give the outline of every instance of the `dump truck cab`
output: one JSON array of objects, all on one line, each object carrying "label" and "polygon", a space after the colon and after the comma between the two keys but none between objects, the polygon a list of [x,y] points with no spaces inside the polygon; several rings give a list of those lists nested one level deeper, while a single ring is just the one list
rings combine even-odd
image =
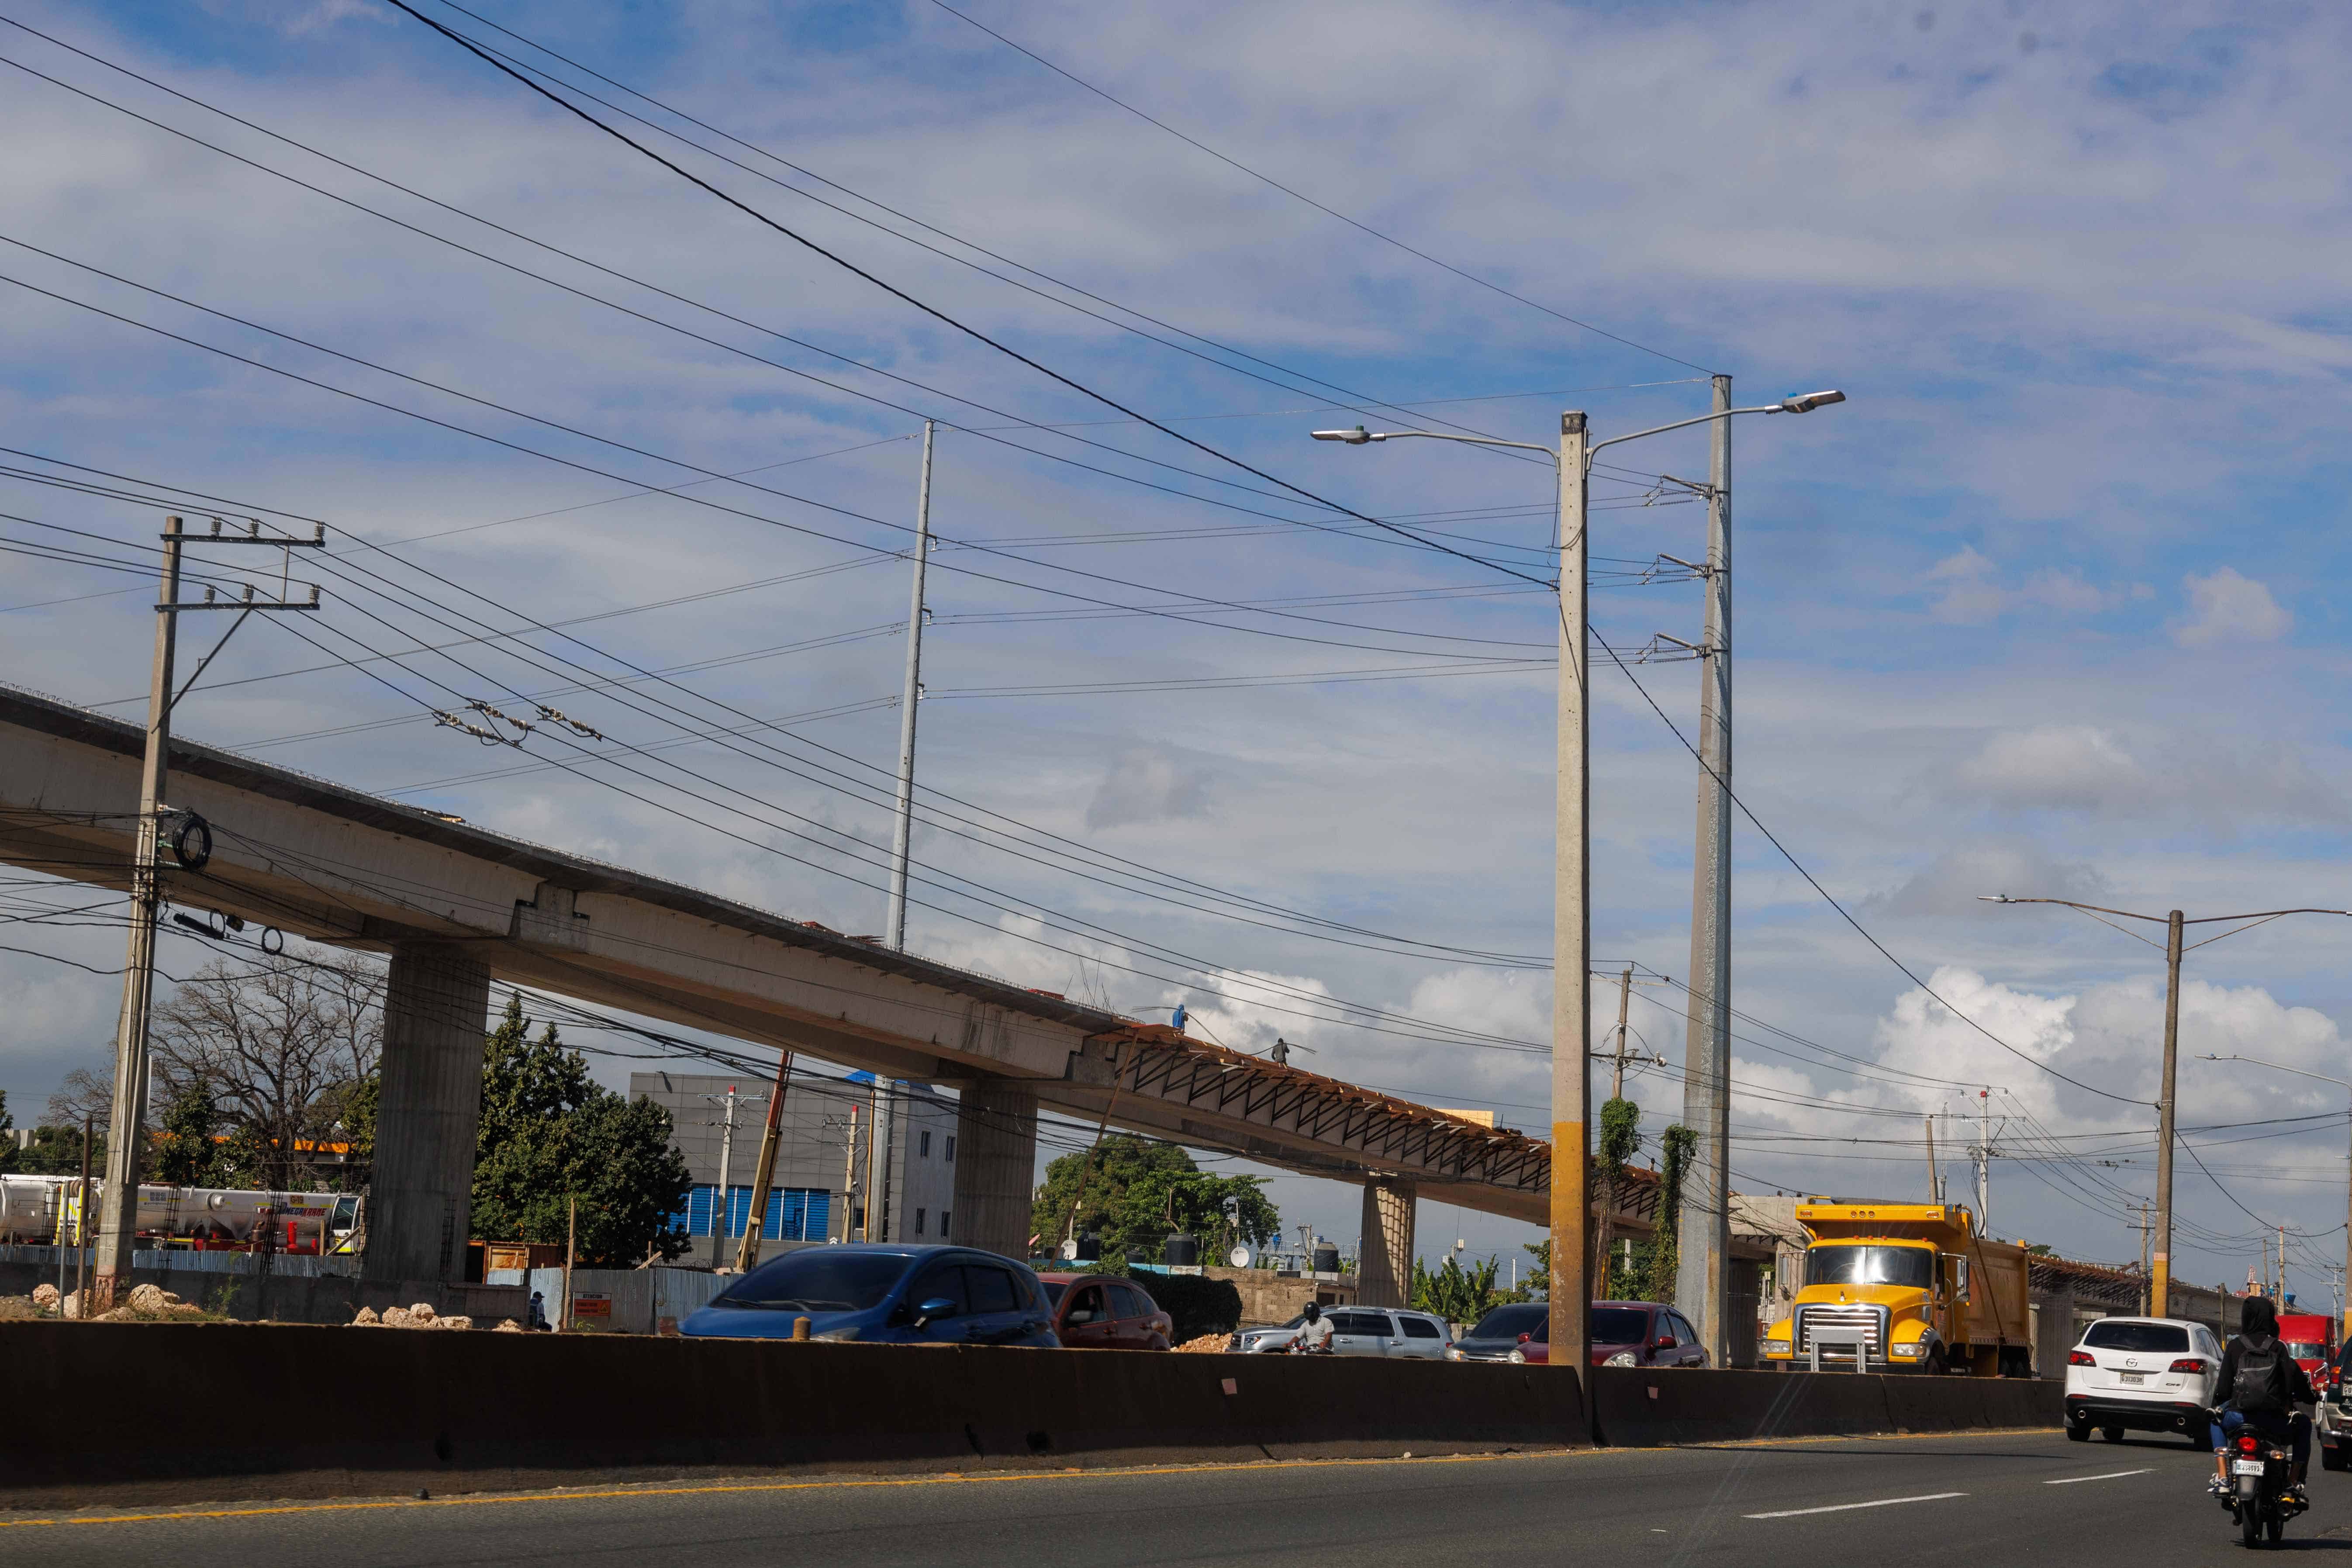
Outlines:
[{"label": "dump truck cab", "polygon": [[1767,1367],[1812,1366],[1815,1362],[1843,1370],[2024,1374],[2030,1368],[2026,1276],[2022,1248],[1979,1237],[1969,1210],[1959,1205],[1840,1203],[1819,1199],[1798,1205],[1794,1215],[1808,1234],[1804,1278],[1788,1317],[1770,1326],[1763,1340],[1762,1359]]}]

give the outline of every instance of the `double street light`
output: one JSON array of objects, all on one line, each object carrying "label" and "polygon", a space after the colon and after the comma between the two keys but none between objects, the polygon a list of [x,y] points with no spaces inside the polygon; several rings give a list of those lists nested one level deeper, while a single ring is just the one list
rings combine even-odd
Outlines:
[{"label": "double street light", "polygon": [[1717,426],[1711,466],[1708,633],[1705,647],[1716,671],[1704,720],[1701,879],[1707,889],[1708,959],[1694,966],[1695,998],[1712,1014],[1703,1039],[1708,1064],[1704,1074],[1686,1069],[1686,1095],[1696,1087],[1706,1103],[1685,1110],[1701,1122],[1701,1156],[1685,1205],[1692,1218],[1709,1226],[1705,1299],[1696,1303],[1702,1333],[1721,1365],[1726,1319],[1722,1259],[1727,1230],[1727,908],[1728,758],[1728,419],[1740,415],[1799,414],[1846,400],[1842,391],[1821,391],[1746,409],[1729,407],[1730,378],[1715,376],[1713,412],[1597,442],[1590,440],[1585,411],[1563,412],[1559,447],[1445,431],[1315,430],[1314,439],[1360,446],[1399,439],[1422,438],[1539,452],[1555,463],[1559,476],[1560,626],[1558,728],[1551,1095],[1549,1364],[1574,1369],[1581,1384],[1589,1363],[1591,1289],[1589,1245],[1591,1087],[1589,673],[1588,668],[1588,489],[1593,456],[1602,448],[1699,425]]},{"label": "double street light", "polygon": [[[2295,914],[2352,915],[2352,910],[2298,908],[2187,920],[2179,909],[2163,916],[2111,909],[2063,899],[2013,897],[1979,894],[1979,900],[2005,905],[2044,904],[2066,907],[2098,917],[2107,915],[2166,926],[2167,984],[2158,1121],[2157,1222],[2150,1281],[2150,1316],[2168,1316],[2169,1256],[2173,1225],[2173,1173],[2180,971],[2184,952],[2275,919]],[[2184,949],[2185,927],[2207,923],[2234,924],[2234,928]],[[2119,926],[2137,940],[2156,943]],[[2352,1249],[2352,1232],[2347,1233],[2347,1247]]]}]

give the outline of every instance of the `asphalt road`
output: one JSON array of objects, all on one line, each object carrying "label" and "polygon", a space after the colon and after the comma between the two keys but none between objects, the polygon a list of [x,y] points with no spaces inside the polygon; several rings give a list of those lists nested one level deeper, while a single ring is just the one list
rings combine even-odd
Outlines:
[{"label": "asphalt road", "polygon": [[[1571,1562],[1822,1568],[1873,1561],[1997,1568],[2027,1563],[2202,1564],[2242,1551],[2227,1516],[2201,1489],[2208,1458],[2176,1440],[2074,1444],[2056,1433],[1919,1436],[1486,1458],[1353,1461],[951,1479],[769,1480],[542,1493],[36,1516],[0,1514],[0,1561],[12,1564],[173,1563],[175,1568],[258,1568],[298,1563],[354,1568],[545,1563],[700,1568],[809,1563],[832,1568],[1035,1568],[1175,1563],[1421,1568]],[[2314,1471],[2314,1509],[2290,1524],[2285,1550],[2352,1551],[2352,1476]]]}]

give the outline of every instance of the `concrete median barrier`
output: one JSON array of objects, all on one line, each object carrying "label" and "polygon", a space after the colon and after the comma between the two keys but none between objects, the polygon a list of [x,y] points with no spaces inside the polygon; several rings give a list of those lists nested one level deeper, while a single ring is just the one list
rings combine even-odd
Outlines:
[{"label": "concrete median barrier", "polygon": [[0,1383],[21,1418],[0,1428],[0,1508],[480,1490],[783,1471],[930,1472],[1528,1450],[1585,1446],[1642,1447],[1732,1440],[2057,1424],[2062,1389],[2056,1383],[1680,1371],[1600,1370],[1589,1424],[1572,1382],[1541,1367],[1397,1361],[452,1332],[226,1323],[88,1324],[39,1321],[0,1324]]},{"label": "concrete median barrier", "polygon": [[41,1415],[0,1428],[0,1506],[18,1508],[509,1489],[784,1470],[932,1472],[1552,1448],[1584,1445],[1588,1426],[1573,1385],[1538,1368],[1353,1360],[580,1336],[442,1333],[283,1325],[23,1323],[0,1324],[0,1379],[17,1411]]}]

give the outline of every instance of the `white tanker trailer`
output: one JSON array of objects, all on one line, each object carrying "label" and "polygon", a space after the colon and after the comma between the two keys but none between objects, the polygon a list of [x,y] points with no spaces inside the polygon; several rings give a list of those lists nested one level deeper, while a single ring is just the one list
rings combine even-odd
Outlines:
[{"label": "white tanker trailer", "polygon": [[[276,1249],[325,1252],[349,1251],[362,1225],[365,1199],[355,1194],[175,1187],[142,1184],[136,1227],[142,1238],[247,1247],[266,1242]],[[79,1245],[79,1177],[12,1174],[0,1177],[0,1242]],[[93,1178],[90,1230],[94,1240],[102,1182]]]}]

